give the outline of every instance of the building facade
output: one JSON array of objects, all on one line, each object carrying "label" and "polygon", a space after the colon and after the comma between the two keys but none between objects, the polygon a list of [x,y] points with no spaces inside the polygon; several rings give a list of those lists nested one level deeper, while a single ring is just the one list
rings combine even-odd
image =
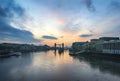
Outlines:
[{"label": "building facade", "polygon": [[[103,49],[105,49],[105,42],[108,43],[106,42],[110,43],[112,41],[117,42],[115,41],[119,41],[119,37],[101,37],[98,39],[91,39],[91,42],[93,46],[94,44],[94,48],[96,52],[103,52]],[[110,46],[113,47],[114,49],[114,46]],[[117,46],[116,48],[118,48]],[[111,47],[111,49],[112,49],[112,48]]]},{"label": "building facade", "polygon": [[80,51],[85,49],[85,44],[89,43],[87,42],[74,42],[72,45],[72,46],[71,50],[76,51]]},{"label": "building facade", "polygon": [[103,48],[102,52],[105,53],[116,54],[120,54],[120,40],[115,41],[114,39],[114,41],[110,41],[106,42],[103,43]]}]

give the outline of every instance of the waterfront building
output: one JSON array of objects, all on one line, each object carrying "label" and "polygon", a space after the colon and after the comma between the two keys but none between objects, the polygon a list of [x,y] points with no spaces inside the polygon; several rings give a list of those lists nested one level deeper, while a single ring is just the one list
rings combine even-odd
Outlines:
[{"label": "waterfront building", "polygon": [[75,51],[79,51],[84,50],[86,45],[88,42],[74,42],[72,45],[72,46],[71,50]]},{"label": "waterfront building", "polygon": [[119,39],[119,37],[101,37],[98,39],[91,39],[90,46],[92,49],[93,50],[97,52],[103,52],[103,48],[105,48],[103,46],[104,42],[114,41],[118,41]]},{"label": "waterfront building", "polygon": [[102,52],[105,53],[116,54],[120,54],[120,40],[111,40],[113,41],[108,41],[103,43],[103,48]]},{"label": "waterfront building", "polygon": [[73,51],[77,51],[75,52],[80,51],[85,51],[83,50],[87,51],[99,53],[103,53],[116,54],[120,54],[120,41],[118,37],[102,37],[98,39],[91,39],[91,41],[89,42],[74,42],[72,45],[71,50]]},{"label": "waterfront building", "polygon": [[99,39],[91,39],[90,43],[89,44],[89,50],[92,51],[98,51],[100,49],[98,48],[99,46],[98,47]]},{"label": "waterfront building", "polygon": [[119,37],[100,37],[99,40],[104,41],[108,41],[115,40],[119,40]]}]

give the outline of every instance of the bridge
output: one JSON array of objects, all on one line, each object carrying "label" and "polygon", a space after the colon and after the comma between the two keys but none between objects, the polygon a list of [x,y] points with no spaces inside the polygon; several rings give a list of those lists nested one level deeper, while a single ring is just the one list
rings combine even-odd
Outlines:
[{"label": "bridge", "polygon": [[55,49],[63,49],[64,51],[64,43],[60,44],[56,44],[56,42],[54,45]]},{"label": "bridge", "polygon": [[64,52],[64,43],[60,44],[55,43],[54,46],[55,53],[56,55],[56,51],[57,49],[59,54],[60,54]]}]

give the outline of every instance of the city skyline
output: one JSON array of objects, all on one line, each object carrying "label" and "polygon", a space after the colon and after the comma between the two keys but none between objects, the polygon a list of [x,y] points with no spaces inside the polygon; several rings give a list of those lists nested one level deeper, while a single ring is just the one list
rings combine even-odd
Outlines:
[{"label": "city skyline", "polygon": [[0,22],[1,26],[0,27],[0,42],[24,43],[41,44],[55,45],[53,44],[55,43],[65,43],[65,45],[69,46],[73,43],[71,42],[80,41],[88,41],[91,39],[102,37],[120,37],[120,1],[118,0],[68,0],[0,0],[0,18],[1,18]]}]

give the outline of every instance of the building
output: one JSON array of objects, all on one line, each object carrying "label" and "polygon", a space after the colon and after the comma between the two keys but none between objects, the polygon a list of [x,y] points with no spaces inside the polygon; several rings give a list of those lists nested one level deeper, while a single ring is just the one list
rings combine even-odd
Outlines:
[{"label": "building", "polygon": [[120,41],[118,37],[102,37],[98,39],[91,39],[91,41],[89,42],[74,42],[72,45],[71,51],[72,50],[77,52],[78,51],[79,51],[83,50],[92,52],[103,53],[116,54],[120,54]]},{"label": "building", "polygon": [[104,42],[103,44],[103,48],[102,52],[105,53],[116,54],[120,54],[120,40],[113,40],[115,41],[111,40],[113,41]]},{"label": "building", "polygon": [[100,40],[98,39],[91,39],[90,41],[94,43],[98,42]]},{"label": "building", "polygon": [[103,37],[99,38],[99,40],[104,41],[108,41],[115,40],[119,40],[119,37]]},{"label": "building", "polygon": [[85,49],[85,44],[89,43],[87,42],[74,42],[72,45],[72,46],[71,50],[76,51],[80,51]]},{"label": "building", "polygon": [[91,39],[90,45],[90,49],[95,51],[98,52],[102,52],[103,50],[103,46],[104,42],[114,41],[118,41],[119,39],[119,37],[101,37],[98,39]]},{"label": "building", "polygon": [[99,47],[97,45],[99,41],[99,39],[91,39],[90,44],[89,42],[89,47],[88,47],[90,51],[97,51],[97,47]]}]

